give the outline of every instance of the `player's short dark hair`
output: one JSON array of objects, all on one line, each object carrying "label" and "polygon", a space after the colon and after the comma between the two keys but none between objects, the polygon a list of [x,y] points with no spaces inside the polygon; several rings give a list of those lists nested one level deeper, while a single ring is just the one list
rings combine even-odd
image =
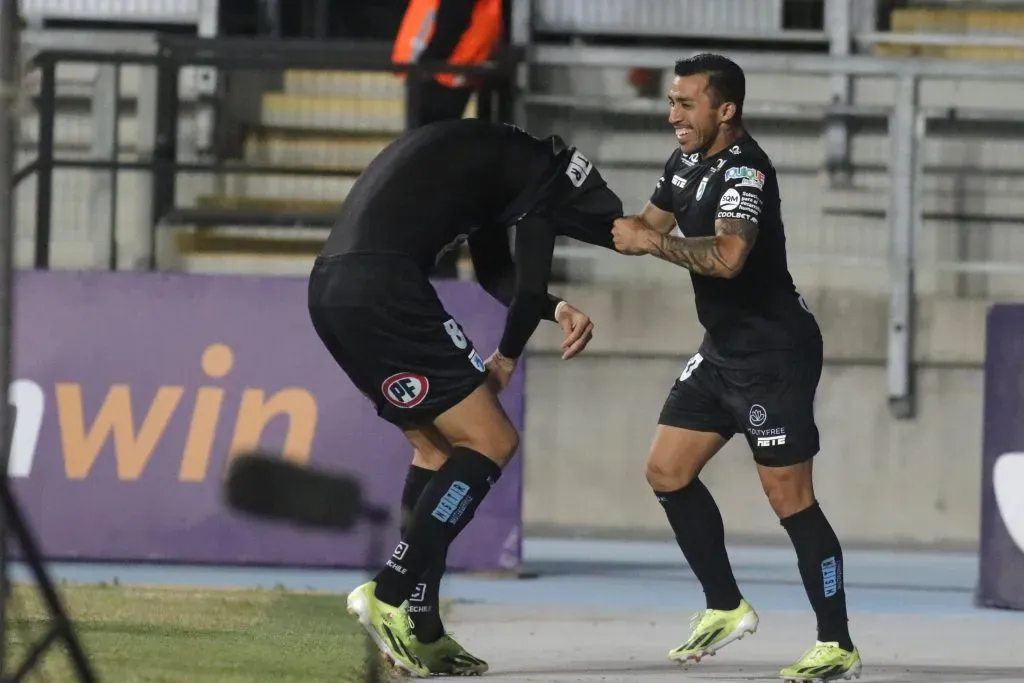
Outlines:
[{"label": "player's short dark hair", "polygon": [[708,87],[715,107],[727,102],[732,102],[736,108],[735,118],[737,122],[741,121],[745,94],[745,75],[741,67],[731,60],[721,55],[710,53],[701,53],[676,62],[674,71],[676,76],[682,77],[696,75],[706,75],[708,79]]}]

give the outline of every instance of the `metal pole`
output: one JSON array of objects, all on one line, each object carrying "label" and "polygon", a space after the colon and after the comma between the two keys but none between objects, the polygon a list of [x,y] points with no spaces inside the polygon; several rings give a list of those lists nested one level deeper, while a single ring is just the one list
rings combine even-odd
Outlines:
[{"label": "metal pole", "polygon": [[[852,181],[852,173],[850,159],[850,140],[847,117],[837,116],[828,121],[825,132],[826,152],[826,163],[834,186],[848,187]],[[829,34],[830,56],[848,56],[851,52],[852,37],[853,33],[852,20],[853,9],[851,0],[826,0],[825,5],[826,26]],[[847,74],[835,74],[829,77],[829,93],[831,103],[835,105],[847,105],[851,102],[852,78]]]},{"label": "metal pole", "polygon": [[[512,0],[509,14],[510,34],[510,46],[528,48],[532,47],[533,0]],[[516,68],[510,89],[512,93],[512,102],[509,103],[512,115],[511,121],[523,127],[529,128],[527,102],[518,94],[530,92],[530,69],[529,60],[523,60]]]},{"label": "metal pole", "polygon": [[896,107],[890,122],[891,211],[890,215],[891,231],[890,259],[891,291],[889,317],[887,366],[887,386],[891,414],[900,419],[909,419],[915,414],[912,368],[914,329],[914,239],[919,219],[919,204],[917,195],[921,130],[924,122],[918,108],[918,77],[904,74],[897,82]]},{"label": "metal pole", "polygon": [[[13,309],[14,192],[13,181],[15,159],[14,136],[17,107],[20,89],[19,74],[18,0],[0,0],[0,391],[4,397],[0,404],[0,477],[6,478],[13,430],[13,416],[7,394],[12,383]],[[8,655],[6,651],[7,637],[8,561],[7,546],[8,526],[6,517],[0,510],[0,679],[4,677],[3,667]]]}]

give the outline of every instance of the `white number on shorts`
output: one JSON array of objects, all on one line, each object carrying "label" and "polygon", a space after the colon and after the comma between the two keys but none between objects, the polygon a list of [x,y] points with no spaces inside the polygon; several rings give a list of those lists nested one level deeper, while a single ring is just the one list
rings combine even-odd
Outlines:
[{"label": "white number on shorts", "polygon": [[701,363],[703,359],[702,354],[698,353],[691,357],[686,364],[683,371],[679,377],[679,381],[685,381],[696,369]]},{"label": "white number on shorts", "polygon": [[453,319],[450,319],[444,323],[444,328],[458,349],[466,349],[468,345],[467,339],[460,328],[457,322]]}]

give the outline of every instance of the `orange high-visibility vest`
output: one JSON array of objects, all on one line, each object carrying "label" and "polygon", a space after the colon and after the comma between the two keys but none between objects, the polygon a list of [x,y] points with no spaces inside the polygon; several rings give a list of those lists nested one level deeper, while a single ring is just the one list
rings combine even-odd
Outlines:
[{"label": "orange high-visibility vest", "polygon": [[[468,26],[447,61],[450,64],[469,65],[480,64],[490,58],[500,40],[502,29],[502,0],[477,0]],[[392,59],[397,64],[416,62],[434,34],[434,23],[440,0],[410,0],[394,45]],[[461,87],[470,85],[477,79],[470,79],[463,75],[439,73],[434,77],[439,83],[448,87]]]}]

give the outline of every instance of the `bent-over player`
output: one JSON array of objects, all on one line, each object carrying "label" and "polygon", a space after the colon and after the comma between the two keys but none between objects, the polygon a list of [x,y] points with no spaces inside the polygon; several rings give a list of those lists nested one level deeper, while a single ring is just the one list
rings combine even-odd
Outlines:
[{"label": "bent-over player", "polygon": [[[813,406],[823,362],[823,342],[817,322],[796,290],[788,268],[778,180],[769,157],[744,128],[742,118],[746,79],[740,67],[723,56],[704,54],[677,62],[668,115],[678,143],[642,214],[616,221],[613,233],[617,250],[629,254],[650,254],[690,270],[699,320],[706,331],[702,344],[674,382],[661,413],[647,462],[647,478],[663,508],[684,556],[704,589],[707,608],[696,618],[689,638],[668,656],[683,662],[695,661],[756,630],[759,618],[738,589],[726,550],[722,517],[714,499],[698,477],[704,466],[736,432],[743,433],[753,453],[764,491],[794,546],[803,583],[817,618],[817,642],[793,665],[781,670],[781,677],[791,681],[830,680],[859,676],[862,661],[849,633],[841,545],[815,497],[811,464],[820,447]],[[671,235],[676,225],[685,237]]]},{"label": "bent-over player", "polygon": [[[470,520],[518,446],[519,438],[496,396],[508,384],[526,344],[541,320],[557,321],[565,330],[564,357],[573,357],[589,343],[594,326],[586,315],[547,292],[556,236],[566,235],[613,250],[611,225],[622,213],[622,204],[586,158],[555,135],[541,140],[513,126],[467,119],[435,123],[404,134],[371,162],[352,188],[310,275],[308,303],[314,327],[339,366],[376,407],[379,416],[402,430],[415,449],[402,498],[404,513],[402,540],[375,579],[352,590],[347,603],[385,655],[401,668],[417,676],[484,673],[488,664],[470,654],[444,631],[438,611],[438,595],[448,547]],[[484,361],[459,323],[445,310],[428,278],[440,254],[466,239],[480,285],[508,307],[506,323],[496,352]],[[509,227],[515,226],[515,255],[510,251]]]}]

